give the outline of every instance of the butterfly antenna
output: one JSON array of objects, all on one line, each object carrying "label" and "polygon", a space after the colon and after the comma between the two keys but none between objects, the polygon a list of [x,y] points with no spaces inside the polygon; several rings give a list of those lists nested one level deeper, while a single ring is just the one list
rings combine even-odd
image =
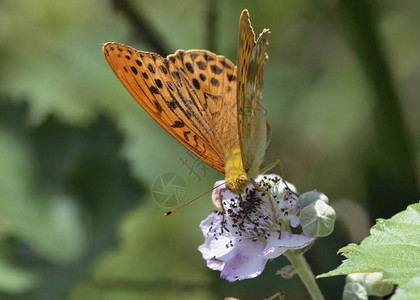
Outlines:
[{"label": "butterfly antenna", "polygon": [[178,206],[173,209],[169,211],[164,213],[165,216],[169,216],[170,215],[175,211],[185,206],[186,206],[202,197],[210,192],[211,192],[215,189],[225,184],[226,183],[222,183],[205,192],[193,199],[187,202],[182,204],[183,205]]}]

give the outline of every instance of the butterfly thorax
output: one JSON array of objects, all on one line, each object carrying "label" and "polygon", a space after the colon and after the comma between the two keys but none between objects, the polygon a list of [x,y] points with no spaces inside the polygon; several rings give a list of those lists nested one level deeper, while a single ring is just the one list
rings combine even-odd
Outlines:
[{"label": "butterfly thorax", "polygon": [[233,149],[227,156],[226,164],[225,167],[225,171],[226,187],[230,190],[237,194],[241,194],[244,193],[245,189],[249,183],[248,177],[246,172],[243,166],[241,151],[239,147]]}]

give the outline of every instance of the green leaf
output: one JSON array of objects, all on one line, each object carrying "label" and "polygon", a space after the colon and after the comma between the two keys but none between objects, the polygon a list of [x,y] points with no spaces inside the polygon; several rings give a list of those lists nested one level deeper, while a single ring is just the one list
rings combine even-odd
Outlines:
[{"label": "green leaf", "polygon": [[398,288],[395,294],[392,298],[392,300],[414,300],[419,299],[420,291],[420,274],[411,279],[405,283],[403,287]]},{"label": "green leaf", "polygon": [[382,272],[384,275],[383,279],[399,285],[397,293],[393,299],[420,299],[420,285],[418,284],[420,280],[420,204],[414,204],[409,206],[406,210],[395,215],[390,219],[386,220],[382,219],[378,220],[376,225],[371,228],[370,235],[362,241],[360,245],[351,244],[339,250],[347,259],[336,269],[327,273],[319,275],[318,278],[361,272]]}]

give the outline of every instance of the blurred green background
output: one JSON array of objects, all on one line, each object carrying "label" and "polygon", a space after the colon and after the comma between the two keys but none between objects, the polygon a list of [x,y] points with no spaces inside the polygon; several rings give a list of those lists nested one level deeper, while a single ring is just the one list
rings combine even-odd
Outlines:
[{"label": "blurred green background", "polygon": [[[165,210],[152,200],[152,184],[159,175],[168,172],[179,174],[187,183],[187,200],[209,190],[223,175],[209,169],[198,178],[182,165],[181,158],[186,158],[186,150],[159,127],[128,94],[109,68],[101,52],[101,43],[113,41],[166,55],[178,49],[206,48],[236,61],[238,19],[242,8],[248,8],[255,31],[271,28],[269,59],[265,69],[264,102],[273,134],[266,156],[266,164],[280,157],[288,179],[302,192],[316,188],[328,195],[338,214],[336,230],[330,237],[319,240],[306,255],[316,275],[338,266],[341,259],[335,252],[349,242],[359,242],[376,217],[386,218],[419,200],[418,181],[420,150],[420,2],[413,0],[322,0],[207,1],[187,0],[121,1],[78,0],[68,1],[44,0],[2,0],[0,8],[0,299],[222,299],[225,295],[246,299],[261,299],[283,290],[289,299],[305,299],[309,297],[298,279],[285,280],[274,273],[287,263],[281,258],[268,263],[265,272],[256,279],[233,283],[219,279],[219,273],[207,269],[197,248],[203,241],[198,225],[213,207],[209,195],[169,217],[161,216]],[[344,281],[344,277],[318,280],[327,300],[340,298]]]}]

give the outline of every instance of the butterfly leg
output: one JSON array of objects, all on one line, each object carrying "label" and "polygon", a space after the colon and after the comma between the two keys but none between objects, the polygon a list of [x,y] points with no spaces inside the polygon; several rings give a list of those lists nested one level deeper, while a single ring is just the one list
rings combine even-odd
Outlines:
[{"label": "butterfly leg", "polygon": [[280,175],[283,175],[283,169],[281,165],[281,161],[278,159],[277,158],[274,162],[270,163],[270,164],[259,171],[260,174],[263,174],[269,171],[275,167],[275,166],[279,164],[280,166],[281,172],[282,174]]},{"label": "butterfly leg", "polygon": [[285,298],[285,296],[283,292],[277,292],[277,293],[270,297],[265,300],[273,300],[277,298],[280,300],[284,300]]},{"label": "butterfly leg", "polygon": [[280,159],[276,159],[275,161],[259,171],[260,174],[263,174],[274,168],[275,166],[279,165],[280,171],[280,176],[283,182],[286,186],[288,188],[289,188],[285,179],[284,170],[281,162]]},{"label": "butterfly leg", "polygon": [[274,219],[277,224],[278,222],[276,214],[276,210],[275,208],[274,201],[272,198],[270,193],[266,190],[260,187],[255,180],[252,179],[250,180],[256,190],[266,195],[268,198],[269,199],[273,214]]}]

